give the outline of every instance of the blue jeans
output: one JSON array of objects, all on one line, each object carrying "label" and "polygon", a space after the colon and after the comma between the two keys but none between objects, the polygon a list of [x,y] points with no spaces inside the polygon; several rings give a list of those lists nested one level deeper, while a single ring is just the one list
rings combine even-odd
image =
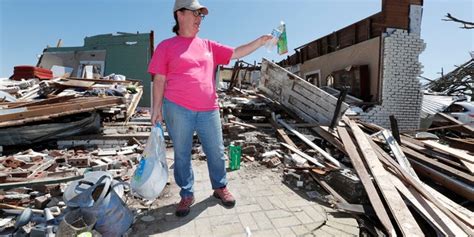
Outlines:
[{"label": "blue jeans", "polygon": [[193,142],[193,134],[196,131],[204,152],[206,154],[209,174],[213,190],[227,186],[224,149],[221,124],[219,110],[198,112],[187,109],[164,98],[163,105],[163,116],[166,123],[166,127],[173,143],[174,149],[174,177],[177,184],[181,189],[180,194],[181,197],[188,197],[193,195],[194,176],[191,161],[191,154]]}]

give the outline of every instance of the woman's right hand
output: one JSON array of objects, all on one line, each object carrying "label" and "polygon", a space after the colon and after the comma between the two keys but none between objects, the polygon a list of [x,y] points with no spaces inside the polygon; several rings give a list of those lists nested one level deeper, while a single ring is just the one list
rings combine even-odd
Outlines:
[{"label": "woman's right hand", "polygon": [[151,117],[151,122],[153,126],[154,126],[159,123],[162,123],[163,122],[163,118],[162,111],[161,109],[156,109],[158,110],[154,110]]}]

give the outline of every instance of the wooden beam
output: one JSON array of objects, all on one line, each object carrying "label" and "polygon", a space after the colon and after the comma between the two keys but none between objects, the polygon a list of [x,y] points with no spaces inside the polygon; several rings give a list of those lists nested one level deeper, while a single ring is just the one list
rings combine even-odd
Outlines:
[{"label": "wooden beam", "polygon": [[423,141],[423,144],[427,147],[440,150],[456,158],[468,168],[472,175],[473,173],[474,175],[474,156],[467,154],[467,152],[444,145],[441,144],[433,141]]},{"label": "wooden beam", "polygon": [[281,119],[278,119],[278,122],[284,126],[284,127],[297,136],[303,141],[311,147],[320,153],[325,159],[329,161],[337,167],[341,167],[341,165],[339,161],[338,161],[325,151],[321,148],[312,142],[302,134],[297,131]]},{"label": "wooden beam", "polygon": [[410,236],[425,236],[411,213],[393,184],[391,183],[389,175],[379,160],[366,135],[358,126],[355,122],[348,119],[349,125],[360,148],[362,155],[368,166],[388,206],[403,235]]},{"label": "wooden beam", "polygon": [[275,129],[279,137],[281,137],[281,139],[290,145],[296,148],[298,147],[289,137],[284,130],[284,129],[276,127],[275,128]]},{"label": "wooden beam", "polygon": [[79,103],[64,105],[58,104],[60,105],[51,105],[50,108],[40,109],[33,109],[18,113],[4,115],[0,115],[0,122],[5,122],[15,120],[20,120],[39,116],[43,116],[53,114],[59,114],[66,111],[70,111],[79,110],[87,108],[91,108],[104,107],[111,106],[123,103],[123,98],[115,97],[107,98],[102,99],[98,98],[94,98]]},{"label": "wooden beam", "polygon": [[413,176],[415,179],[419,179],[416,173],[411,166],[410,162],[408,160],[396,140],[389,131],[385,130],[382,130],[382,135],[384,138],[389,147],[393,153],[393,154],[402,168],[403,169]]},{"label": "wooden beam", "polygon": [[408,137],[402,136],[402,142],[403,146],[410,148],[416,151],[424,154],[429,157],[442,161],[442,162],[450,165],[458,169],[469,172],[469,169],[462,165],[457,159],[453,161],[452,157],[444,153],[442,153],[435,151],[435,150],[424,147],[422,143],[419,141]]},{"label": "wooden beam", "polygon": [[392,182],[400,193],[412,204],[414,208],[433,228],[439,232],[444,236],[467,236],[461,229],[444,214],[438,210],[435,211],[434,209],[438,209],[435,205],[426,200],[415,190],[407,188],[400,180],[397,176],[391,174],[390,176]]},{"label": "wooden beam", "polygon": [[470,163],[474,163],[474,156],[470,155],[465,151],[458,149],[452,148],[448,146],[444,145],[434,141],[422,141],[422,143],[426,146],[431,148],[440,150],[449,154],[461,160],[462,160],[466,161]]},{"label": "wooden beam", "polygon": [[68,177],[54,178],[38,179],[30,181],[21,182],[9,183],[0,184],[0,190],[3,189],[3,190],[16,188],[23,187],[30,187],[34,185],[38,185],[41,184],[43,185],[48,184],[52,184],[63,183],[75,180],[81,179],[85,176],[81,175],[77,175],[77,176]]},{"label": "wooden beam", "polygon": [[7,107],[9,108],[27,107],[41,105],[50,104],[58,102],[64,102],[72,99],[75,98],[76,95],[67,95],[65,96],[59,96],[42,100],[33,101],[29,102],[21,102],[17,104],[18,103],[13,102],[13,105]]},{"label": "wooden beam", "polygon": [[133,94],[132,100],[129,105],[127,109],[125,122],[127,125],[133,115],[135,114],[136,110],[136,109],[141,98],[143,93],[143,87],[141,87],[136,94]]},{"label": "wooden beam", "polygon": [[474,228],[474,212],[471,211],[453,201],[437,191],[429,186],[430,185],[423,184],[423,187],[438,200],[446,207],[450,209],[453,214],[455,215],[462,221],[467,225],[472,228]]},{"label": "wooden beam", "polygon": [[474,136],[474,127],[472,127],[466,124],[464,124],[458,120],[451,116],[447,114],[443,113],[438,113],[435,115],[443,119],[451,124],[456,125],[461,125],[458,127],[452,128],[458,131],[466,133],[471,136]]},{"label": "wooden beam", "polygon": [[395,230],[386,211],[381,199],[378,193],[362,160],[352,139],[347,131],[346,127],[338,126],[338,132],[346,149],[352,164],[358,175],[362,183],[370,201],[374,209],[377,216],[384,227],[387,233],[391,236],[395,236],[396,234]]},{"label": "wooden beam", "polygon": [[416,161],[412,161],[413,166],[416,168],[418,173],[423,176],[428,177],[437,183],[446,188],[465,198],[470,201],[474,201],[474,189],[471,187],[473,186],[452,178],[443,173],[433,169],[420,163]]},{"label": "wooden beam", "polygon": [[[399,178],[403,179],[403,181],[410,185],[414,188],[422,195],[428,200],[432,202],[445,214],[453,221],[465,232],[470,236],[474,236],[474,233],[471,227],[467,226],[464,222],[456,217],[453,210],[446,208],[444,204],[442,203],[429,192],[427,190],[424,186],[426,185],[420,181],[415,179],[401,168],[393,159],[388,159],[383,156],[379,156],[380,160],[387,166],[394,170],[400,175]],[[373,148],[378,149],[382,149],[373,141],[369,139],[369,142]]]},{"label": "wooden beam", "polygon": [[280,144],[294,152],[299,155],[303,158],[316,165],[323,168],[326,167],[326,166],[321,163],[315,158],[314,158],[299,150],[298,148],[285,143],[280,143]]},{"label": "wooden beam", "polygon": [[466,181],[470,183],[474,183],[474,178],[473,176],[461,171],[444,164],[434,159],[429,158],[418,152],[414,150],[407,147],[402,147],[402,150],[407,154],[409,159],[412,160],[416,160],[420,162],[423,162],[437,168],[442,170],[444,172]]}]

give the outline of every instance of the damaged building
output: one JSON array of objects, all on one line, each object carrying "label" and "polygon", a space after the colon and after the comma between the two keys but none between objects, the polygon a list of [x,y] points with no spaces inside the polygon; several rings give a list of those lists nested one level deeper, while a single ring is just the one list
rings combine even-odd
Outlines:
[{"label": "damaged building", "polygon": [[56,66],[66,67],[65,71],[72,77],[82,78],[83,76],[87,76],[86,69],[91,68],[92,74],[96,74],[96,77],[103,77],[112,74],[120,74],[126,76],[127,78],[140,80],[144,86],[143,97],[140,102],[140,106],[150,106],[151,99],[150,96],[151,91],[149,86],[151,81],[151,77],[146,70],[154,50],[154,35],[152,30],[150,33],[129,33],[119,32],[116,34],[107,34],[91,36],[84,39],[84,45],[76,47],[61,47],[60,43],[55,47],[49,47],[45,48],[42,55],[37,64],[38,67],[52,70]]},{"label": "damaged building", "polygon": [[348,94],[361,100],[354,104],[365,109],[359,115],[362,120],[375,123],[384,127],[390,127],[389,115],[394,115],[398,120],[400,129],[414,129],[419,127],[420,119],[420,111],[423,95],[418,77],[421,73],[422,66],[419,60],[419,56],[426,46],[420,37],[423,1],[412,0],[408,1],[392,1],[382,0],[382,11],[332,33],[301,46],[295,49],[295,53],[279,63],[286,68],[315,85],[322,88],[331,87],[341,90],[345,86],[349,87]]}]

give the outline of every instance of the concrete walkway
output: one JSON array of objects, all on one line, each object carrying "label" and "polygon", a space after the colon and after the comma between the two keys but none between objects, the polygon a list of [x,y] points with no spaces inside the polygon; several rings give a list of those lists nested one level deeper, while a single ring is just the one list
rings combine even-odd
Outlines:
[{"label": "concrete walkway", "polygon": [[[304,192],[299,193],[282,183],[281,171],[274,172],[270,169],[261,166],[255,162],[243,164],[240,170],[228,173],[229,188],[236,198],[237,202],[235,208],[227,209],[221,205],[219,200],[213,197],[208,174],[207,166],[205,161],[192,161],[195,175],[195,194],[196,202],[192,207],[189,215],[181,218],[174,216],[175,205],[179,200],[179,189],[173,180],[170,186],[165,189],[163,197],[157,200],[148,211],[137,216],[137,220],[128,236],[266,236],[359,236],[359,228],[356,220],[350,216],[319,204],[309,199]],[[172,170],[169,171],[172,177]]]}]

